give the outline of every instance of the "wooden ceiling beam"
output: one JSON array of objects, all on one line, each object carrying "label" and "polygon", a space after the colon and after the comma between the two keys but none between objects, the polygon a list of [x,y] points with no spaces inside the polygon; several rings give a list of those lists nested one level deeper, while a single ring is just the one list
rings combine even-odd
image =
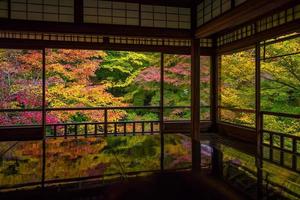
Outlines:
[{"label": "wooden ceiling beam", "polygon": [[[163,46],[130,44],[121,44],[99,43],[77,42],[53,41],[32,40],[16,39],[0,39],[0,48],[25,49],[34,49],[53,48],[72,49],[95,50],[106,50],[125,51],[148,52],[160,52],[172,54],[190,54],[191,48],[187,46]],[[202,54],[205,55],[209,54],[212,50],[208,48],[203,48]]]},{"label": "wooden ceiling beam", "polygon": [[6,20],[0,20],[0,26],[2,31],[5,30],[17,31],[42,32],[64,33],[89,34],[97,34],[102,35],[138,37],[166,38],[179,39],[190,39],[193,35],[192,30],[182,29],[154,28],[148,27],[133,26],[119,25],[97,24],[89,24],[85,23],[77,24],[68,23],[46,22],[34,21],[12,20]]},{"label": "wooden ceiling beam", "polygon": [[195,35],[199,38],[207,37],[217,33],[221,31],[229,29],[247,22],[266,14],[284,6],[291,4],[297,3],[297,0],[249,0],[244,3],[218,17],[203,25],[197,28]]}]

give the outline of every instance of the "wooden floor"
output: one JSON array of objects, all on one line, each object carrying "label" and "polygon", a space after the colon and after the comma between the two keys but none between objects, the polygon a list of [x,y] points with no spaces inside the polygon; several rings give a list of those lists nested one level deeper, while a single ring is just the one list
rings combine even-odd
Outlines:
[{"label": "wooden floor", "polygon": [[56,200],[60,199],[67,200],[65,199],[84,200],[120,200],[118,199],[127,200],[161,200],[159,199],[174,200],[180,199],[187,200],[199,200],[203,199],[212,200],[241,200],[246,199],[244,196],[233,189],[224,182],[207,174],[203,175],[192,174],[191,172],[187,171],[183,172],[176,172],[161,174],[157,174],[144,177],[133,178],[116,183],[104,186],[100,186],[88,188],[67,190],[67,189],[54,190],[22,191],[4,194],[0,194],[0,200],[7,199],[31,199],[29,200],[38,199],[52,199]]}]

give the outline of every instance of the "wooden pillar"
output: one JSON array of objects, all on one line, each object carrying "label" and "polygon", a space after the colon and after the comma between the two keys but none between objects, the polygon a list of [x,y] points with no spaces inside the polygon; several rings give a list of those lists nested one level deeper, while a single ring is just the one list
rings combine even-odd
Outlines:
[{"label": "wooden pillar", "polygon": [[7,5],[8,15],[8,19],[11,19],[11,0],[7,0]]},{"label": "wooden pillar", "polygon": [[160,117],[159,115],[160,123],[160,140],[161,150],[160,155],[161,153],[160,160],[160,168],[161,172],[164,172],[164,55],[165,54],[161,53],[160,60],[160,97]]},{"label": "wooden pillar", "polygon": [[42,188],[46,187],[45,186],[45,180],[46,162],[46,52],[44,47],[42,50],[42,129],[43,133],[42,148]]},{"label": "wooden pillar", "polygon": [[231,9],[233,9],[236,5],[236,4],[235,0],[231,0]]},{"label": "wooden pillar", "polygon": [[191,74],[191,83],[192,89],[191,87],[192,92],[191,105],[191,111],[192,113],[191,120],[192,128],[191,126],[192,154],[192,167],[193,171],[200,171],[201,169],[201,155],[200,134],[200,40],[198,39],[193,39],[192,42],[192,55],[191,53],[192,62],[191,69],[192,67]]},{"label": "wooden pillar", "polygon": [[[218,56],[216,52],[215,50],[213,54],[211,57],[211,93],[210,99],[211,103],[211,118],[212,124],[211,131],[215,133],[217,133],[218,132],[217,121],[218,123],[219,113],[218,105],[219,101],[219,74],[220,56]],[[219,178],[223,178],[223,155],[222,151],[211,145],[213,149],[212,156],[212,171],[213,175]],[[216,38],[213,38],[213,47],[216,51],[217,47],[217,42]]]},{"label": "wooden pillar", "polygon": [[[219,89],[219,85],[218,87],[219,79],[219,73],[218,66],[220,62],[220,58],[215,51],[211,57],[211,68],[210,72],[211,76],[211,88],[210,103],[211,109],[210,109],[212,125],[211,130],[212,132],[217,133],[218,129],[217,130],[218,113],[218,109]],[[213,48],[215,49],[217,48],[215,39],[213,39]]]},{"label": "wooden pillar", "polygon": [[223,177],[223,155],[222,151],[214,147],[213,146],[212,159],[212,171],[213,175],[219,178]]},{"label": "wooden pillar", "polygon": [[262,143],[262,130],[261,105],[261,101],[260,103],[261,95],[261,89],[260,72],[261,68],[260,63],[260,45],[258,42],[255,47],[255,84],[256,90],[255,88],[256,98],[256,124],[257,144],[257,154],[256,158],[257,174],[257,197],[258,199],[262,199],[263,195],[263,170],[262,172],[263,166]]},{"label": "wooden pillar", "polygon": [[83,22],[84,9],[83,8],[83,0],[74,0],[74,23],[78,24],[82,24]]}]

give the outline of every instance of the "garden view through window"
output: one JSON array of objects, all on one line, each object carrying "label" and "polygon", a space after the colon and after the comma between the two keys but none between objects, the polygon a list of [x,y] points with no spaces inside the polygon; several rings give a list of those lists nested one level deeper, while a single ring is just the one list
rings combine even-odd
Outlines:
[{"label": "garden view through window", "polygon": [[[104,50],[54,49],[49,48],[44,50],[12,49],[0,49],[0,127],[28,127],[39,128],[43,126],[43,111],[45,111],[45,155],[43,155],[43,141],[18,141],[0,142],[0,187],[39,183],[44,173],[44,181],[50,184],[65,179],[93,177],[124,176],[132,172],[146,173],[160,170],[162,160],[165,169],[184,169],[192,167],[192,143],[189,133],[174,132],[161,134],[162,128],[166,128],[168,123],[189,123],[192,117],[191,102],[191,55],[165,54],[154,52],[112,51]],[[291,138],[287,138],[283,141],[275,133],[283,133],[293,136],[300,136],[300,120],[284,116],[278,116],[273,113],[300,114],[300,104],[299,37],[292,37],[292,39],[275,41],[265,41],[260,44],[260,104],[263,120],[264,157],[292,168],[293,156],[289,153],[282,154],[271,146],[281,147],[300,152],[300,144],[295,147]],[[243,50],[220,55],[218,66],[218,121],[251,129],[256,129],[256,48],[250,47]],[[200,55],[200,122],[211,122],[211,99],[212,63],[211,56]],[[223,145],[225,162],[234,161],[255,171],[254,158]],[[211,168],[211,158],[213,151],[209,145],[201,144],[202,167]],[[266,170],[273,181],[277,181],[272,164],[266,163]],[[281,173],[286,179],[298,177],[291,173]],[[300,170],[300,156],[296,160],[296,167]],[[45,102],[43,102],[43,90],[45,94]]]},{"label": "garden view through window", "polygon": [[[163,56],[164,84],[164,92],[160,93],[161,79],[161,53],[146,53],[118,51],[75,50],[65,49],[45,49],[45,97],[46,119],[46,164],[45,181],[110,174],[127,173],[133,171],[146,171],[159,170],[160,164],[160,130],[159,117],[160,95],[163,94],[164,106],[164,121],[190,120],[191,116],[190,106],[191,96],[190,84],[191,80],[191,61],[189,55],[166,54]],[[28,126],[38,127],[42,126],[43,60],[43,52],[39,50],[1,49],[1,108],[0,119],[2,127],[17,126],[21,127]],[[13,185],[40,181],[42,170],[42,142],[37,141],[1,142],[1,150],[6,155],[2,161],[1,170],[1,185]],[[189,136],[178,133],[164,136],[164,168],[177,169],[191,166],[191,142]],[[203,120],[209,120],[210,66],[210,56],[200,56],[204,63],[201,67],[201,90],[203,97],[201,109]],[[208,164],[210,151],[205,147],[208,157],[204,158]],[[96,137],[104,133],[108,134],[107,138]],[[120,135],[130,135],[130,137],[120,137]],[[6,151],[11,147],[8,157]]]}]

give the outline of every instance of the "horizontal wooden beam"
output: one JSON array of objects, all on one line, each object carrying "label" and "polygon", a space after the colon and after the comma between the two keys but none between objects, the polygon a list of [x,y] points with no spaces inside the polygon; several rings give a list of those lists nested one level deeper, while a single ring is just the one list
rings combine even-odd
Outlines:
[{"label": "horizontal wooden beam", "polygon": [[97,24],[82,23],[82,24],[55,22],[29,21],[19,20],[15,20],[1,19],[0,24],[1,30],[23,31],[36,32],[50,32],[59,33],[94,34],[117,36],[145,37],[160,38],[186,39],[191,39],[192,35],[193,35],[191,30],[183,29],[157,28],[147,27],[133,26],[119,25]]},{"label": "horizontal wooden beam", "polygon": [[[4,127],[0,128],[0,141],[20,141],[37,140],[41,140],[43,137],[42,127],[32,127],[28,126],[30,127]],[[165,122],[164,123],[164,133],[167,134],[175,133],[182,134],[189,134],[191,125],[189,121],[167,121]],[[203,132],[207,132],[210,130],[211,126],[211,122],[209,121],[201,121],[200,123],[201,129]],[[71,137],[70,135],[67,136]]]},{"label": "horizontal wooden beam", "polygon": [[24,127],[10,128],[6,128],[4,127],[0,128],[0,141],[25,141],[38,140],[42,140],[43,136],[43,134],[42,127],[37,127],[31,126],[33,127]]},{"label": "horizontal wooden beam", "polygon": [[[220,150],[223,150],[224,147],[229,147],[241,152],[245,153],[249,155],[254,156],[256,155],[256,144],[252,142],[246,142],[235,138],[230,136],[219,134],[212,134],[213,139],[210,140],[210,144],[211,146]],[[244,130],[243,129],[239,130],[243,133],[244,133]]]},{"label": "horizontal wooden beam", "polygon": [[254,128],[241,127],[241,126],[228,123],[224,122],[219,122],[218,124],[218,128],[219,132],[218,133],[224,136],[226,136],[230,138],[242,141],[247,142],[250,144],[256,144],[256,132]]},{"label": "horizontal wooden beam", "polygon": [[[18,39],[12,39],[0,38],[0,48],[24,49],[32,49],[55,48],[72,49],[95,50],[107,50],[124,51],[147,52],[159,52],[173,54],[191,54],[191,47],[187,46],[177,46],[149,45],[127,44],[123,44],[101,43],[77,42],[57,41],[40,40]],[[210,56],[215,53],[215,49],[211,47],[200,47],[200,55],[205,56]]]},{"label": "horizontal wooden beam", "polygon": [[233,42],[222,46],[217,49],[217,53],[219,54],[223,54],[230,53],[234,51],[238,51],[244,49],[244,48],[248,48],[254,45],[258,42],[259,42],[287,34],[294,32],[300,32],[300,20],[295,20],[295,21],[287,23],[283,25],[275,27],[271,29],[258,33],[246,38],[239,40]]},{"label": "horizontal wooden beam", "polygon": [[199,38],[207,37],[217,33],[221,31],[229,29],[247,22],[259,17],[279,8],[289,4],[296,3],[297,0],[250,0],[236,7],[220,16],[201,26],[197,29],[195,35]]},{"label": "horizontal wooden beam", "polygon": [[[106,50],[125,51],[148,52],[157,52],[183,54],[190,54],[190,47],[182,46],[160,46],[148,45],[126,44],[121,44],[99,43],[75,42],[53,41],[32,40],[16,39],[0,39],[0,48],[8,48],[27,49],[31,49],[54,48],[73,49],[96,50]],[[202,53],[208,54],[207,50]]]}]

